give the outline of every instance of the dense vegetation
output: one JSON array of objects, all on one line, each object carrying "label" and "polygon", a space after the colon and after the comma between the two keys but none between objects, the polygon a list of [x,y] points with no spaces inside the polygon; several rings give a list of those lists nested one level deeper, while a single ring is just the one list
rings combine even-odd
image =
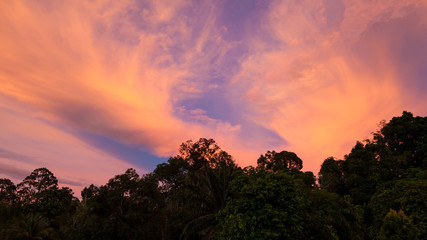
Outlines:
[{"label": "dense vegetation", "polygon": [[373,135],[372,139],[357,143],[348,155],[342,160],[328,158],[322,164],[317,185],[314,173],[301,171],[303,162],[295,153],[269,151],[259,158],[256,167],[241,168],[235,164],[232,157],[224,151],[211,139],[201,139],[196,142],[188,141],[182,144],[178,155],[159,165],[152,173],[140,176],[132,169],[111,179],[103,186],[90,185],[82,191],[82,200],[75,199],[70,188],[59,188],[57,180],[47,168],[38,168],[16,186],[9,179],[0,179],[0,239],[379,239],[424,239],[427,234],[427,117],[414,117],[410,112],[403,112],[402,116],[394,118]]}]

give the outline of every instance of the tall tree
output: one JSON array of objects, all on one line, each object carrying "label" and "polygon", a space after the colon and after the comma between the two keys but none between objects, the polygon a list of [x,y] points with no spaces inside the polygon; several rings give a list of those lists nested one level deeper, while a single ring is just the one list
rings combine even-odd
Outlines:
[{"label": "tall tree", "polygon": [[404,111],[401,116],[392,118],[389,123],[385,124],[380,131],[383,136],[386,145],[394,155],[406,157],[403,167],[420,167],[427,170],[427,164],[425,160],[427,156],[427,117],[413,117],[412,113]]},{"label": "tall tree", "polygon": [[381,170],[378,161],[376,151],[376,146],[370,143],[364,144],[360,142],[357,142],[343,163],[343,179],[349,194],[353,199],[356,204],[363,205],[367,204],[371,196],[375,193],[377,185],[381,182]]},{"label": "tall tree", "polygon": [[310,204],[305,205],[304,214],[304,223],[302,224],[304,227],[303,235],[302,239],[344,239],[353,240],[364,239],[365,233],[364,229],[363,212],[362,208],[351,203],[351,200],[348,196],[342,197],[335,193],[331,193],[324,190],[317,191],[310,191],[306,197]]},{"label": "tall tree", "polygon": [[40,197],[41,197],[40,193],[47,190],[55,190],[58,186],[58,182],[56,178],[51,171],[46,168],[37,168],[28,176],[20,183],[18,185],[18,189],[19,189],[18,193],[21,201],[30,203],[39,201]]},{"label": "tall tree", "polygon": [[[58,188],[58,181],[51,171],[46,168],[37,168],[18,185],[18,194],[22,208],[25,214],[39,214],[49,221],[55,221],[62,215],[70,216],[75,209],[73,202],[77,201],[71,189],[67,187]],[[55,228],[59,228],[61,226],[55,226]]]},{"label": "tall tree", "polygon": [[371,236],[375,236],[380,228],[384,223],[384,218],[391,208],[396,211],[403,210],[406,216],[408,216],[412,223],[418,230],[420,236],[425,236],[427,233],[427,179],[402,179],[400,180],[392,181],[384,183],[380,186],[378,190],[372,197],[369,203],[369,208],[372,214],[372,220],[370,230]]},{"label": "tall tree", "polygon": [[168,163],[159,165],[154,171],[155,173],[166,188],[164,194],[167,196],[168,222],[167,226],[174,228],[166,231],[175,238],[190,239],[199,237],[205,239],[210,239],[216,229],[217,223],[216,214],[224,207],[230,194],[231,182],[233,177],[233,173],[237,168],[231,156],[220,148],[213,139],[207,139],[201,138],[197,142],[189,141],[182,144],[179,150],[179,155],[169,159]]},{"label": "tall tree", "polygon": [[161,214],[160,210],[163,204],[163,200],[158,187],[158,180],[150,174],[140,177],[134,169],[129,169],[123,174],[117,175],[113,178],[109,180],[107,184],[98,188],[92,185],[82,191],[83,201],[81,208],[82,212],[79,216],[79,221],[75,228],[74,235],[79,239],[158,239],[161,234]]},{"label": "tall tree", "polygon": [[336,160],[332,157],[328,157],[322,164],[319,174],[319,183],[321,188],[333,193],[337,193],[338,194],[343,195],[347,194],[347,189],[344,182],[343,160]]},{"label": "tall tree", "polygon": [[298,185],[295,179],[288,173],[281,171],[275,173],[261,169],[250,168],[245,170],[240,176],[235,179],[233,186],[236,190],[237,196],[228,202],[226,207],[219,216],[221,220],[221,226],[220,230],[217,234],[217,239],[301,239],[303,232],[303,218],[300,213],[303,209],[306,202],[298,193]]},{"label": "tall tree", "polygon": [[410,219],[406,216],[402,210],[396,211],[391,209],[384,218],[383,223],[379,231],[377,238],[379,240],[415,240],[419,239],[416,227],[412,223]]},{"label": "tall tree", "polygon": [[9,179],[4,178],[0,179],[0,201],[2,201],[9,204],[14,204],[17,198],[17,189],[13,182]]},{"label": "tall tree", "polygon": [[266,169],[272,171],[276,172],[280,170],[288,172],[299,171],[302,169],[303,165],[302,161],[295,153],[286,151],[282,151],[278,153],[274,151],[267,151],[267,153],[263,155],[261,155],[259,159],[257,161],[258,167],[261,167]]}]

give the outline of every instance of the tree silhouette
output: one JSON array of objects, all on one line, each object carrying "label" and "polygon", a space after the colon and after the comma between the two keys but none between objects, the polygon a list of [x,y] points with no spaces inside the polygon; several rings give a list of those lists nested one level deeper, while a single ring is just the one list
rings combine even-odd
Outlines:
[{"label": "tree silhouette", "polygon": [[10,179],[3,178],[1,179],[0,180],[0,200],[9,204],[14,204],[17,198],[17,189],[16,187]]},{"label": "tree silhouette", "polygon": [[274,151],[267,151],[267,153],[263,155],[261,155],[259,159],[257,161],[258,167],[261,167],[266,169],[272,171],[276,172],[282,170],[282,171],[291,172],[299,171],[301,170],[303,166],[302,161],[295,153],[286,151],[282,151],[278,153]]}]

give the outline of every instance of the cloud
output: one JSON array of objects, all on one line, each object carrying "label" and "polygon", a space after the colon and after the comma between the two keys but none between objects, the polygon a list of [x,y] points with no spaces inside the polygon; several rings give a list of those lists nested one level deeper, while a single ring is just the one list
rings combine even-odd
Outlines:
[{"label": "cloud", "polygon": [[[120,172],[124,172],[130,166],[121,159],[114,158],[102,151],[91,146],[67,132],[49,124],[42,120],[38,120],[28,116],[13,112],[0,108],[0,130],[2,133],[0,137],[0,142],[2,146],[1,163],[1,170],[0,177],[11,178],[16,184],[20,182],[36,168],[45,167],[51,171],[60,179],[60,183],[64,186],[70,186],[78,195],[84,186],[93,183],[97,185],[105,184],[109,178]],[[133,167],[143,174],[148,171],[141,168]],[[81,182],[80,186],[75,183]],[[73,183],[69,182],[71,178]]]},{"label": "cloud", "polygon": [[[214,80],[223,79],[233,73],[226,66],[225,55],[237,43],[225,41],[222,37],[225,28],[216,28],[216,6],[209,3],[196,4],[186,1],[156,1],[138,2],[95,1],[81,3],[61,2],[48,3],[15,2],[2,7],[0,28],[4,30],[0,42],[7,50],[0,54],[0,94],[14,103],[1,105],[7,109],[19,112],[22,106],[26,107],[25,115],[29,118],[40,119],[56,126],[67,129],[69,133],[83,131],[110,138],[125,144],[136,146],[163,157],[175,154],[181,142],[202,137],[214,138],[233,153],[245,157],[248,152],[238,140],[239,124],[197,113],[195,109],[189,109],[190,121],[176,114],[183,100],[202,96],[207,90],[216,88],[220,85]],[[184,10],[193,16],[183,15]]]},{"label": "cloud", "polygon": [[[17,179],[21,180],[25,178],[26,174],[28,174],[28,172],[24,170],[13,165],[2,163],[0,163],[0,174],[6,177],[14,179],[16,182],[16,178]],[[17,182],[14,183],[17,184]]]},{"label": "cloud", "polygon": [[[253,121],[276,132],[290,144],[283,147],[294,151],[303,158],[306,169],[318,172],[322,160],[331,155],[341,157],[350,150],[355,141],[370,137],[380,120],[390,118],[401,113],[402,109],[413,107],[420,104],[405,100],[406,95],[403,91],[405,81],[399,74],[405,67],[405,63],[396,64],[393,45],[383,45],[386,39],[400,34],[398,29],[385,37],[379,32],[371,31],[373,25],[383,22],[400,21],[407,15],[426,11],[425,7],[421,10],[415,10],[420,6],[417,1],[401,1],[385,3],[381,1],[335,1],[341,3],[337,14],[327,10],[332,6],[327,0],[314,3],[310,1],[274,1],[270,6],[270,10],[265,16],[265,25],[260,28],[266,34],[253,36],[252,41],[251,54],[243,61],[241,71],[235,75],[233,83],[239,86],[251,107]],[[414,39],[406,39],[398,44],[398,47],[418,43],[417,48],[424,45]],[[413,19],[403,24],[407,26],[416,26],[417,22]],[[425,32],[425,27],[418,26],[415,33]],[[372,58],[377,60],[376,67],[367,63]],[[360,56],[356,50],[366,49],[366,55]],[[373,35],[368,41],[364,41],[367,33]]]},{"label": "cloud", "polygon": [[[173,63],[168,63],[171,54],[164,48],[171,39],[167,34],[154,34],[149,32],[137,31],[138,23],[128,22],[129,12],[135,11],[135,4],[101,4],[96,1],[92,7],[88,3],[78,4],[56,3],[27,6],[22,2],[15,2],[2,15],[5,20],[2,29],[7,28],[7,33],[2,38],[2,45],[9,49],[2,56],[1,88],[3,93],[33,106],[37,109],[35,116],[99,134],[112,136],[126,142],[136,142],[152,146],[160,154],[170,153],[170,149],[165,152],[155,147],[165,142],[171,142],[176,147],[176,141],[171,141],[171,136],[177,135],[172,127],[183,128],[185,124],[171,117],[170,94],[171,89],[185,73]],[[147,19],[156,22],[170,20],[174,11],[167,9],[164,16],[160,13],[161,9],[157,7],[155,15],[145,16],[140,8],[140,21]],[[125,43],[128,39],[135,39],[137,42]],[[47,12],[48,8],[53,8],[57,11]],[[164,17],[157,19],[159,14]],[[63,17],[58,17],[58,11]]]},{"label": "cloud", "polygon": [[[65,184],[73,187],[69,187],[73,190],[80,189],[83,187],[87,187],[87,183],[85,182],[75,181],[75,179],[68,179],[58,177],[58,183],[61,184]],[[76,193],[79,194],[79,192],[74,192],[76,195]]]},{"label": "cloud", "polygon": [[[135,164],[119,152],[131,147],[162,157],[167,157],[176,153],[181,142],[202,137],[213,138],[226,150],[236,157],[241,165],[255,164],[256,157],[268,150],[288,149],[295,152],[303,158],[307,170],[317,172],[322,160],[331,155],[340,157],[349,150],[355,140],[367,138],[379,121],[398,114],[403,110],[423,111],[424,104],[415,101],[424,96],[419,89],[425,89],[424,41],[426,1],[353,1],[347,0],[315,1],[252,1],[245,6],[244,11],[233,10],[239,3],[187,1],[130,1],[51,2],[16,1],[0,4],[0,43],[4,50],[0,54],[0,105],[8,135],[0,141],[7,143],[2,149],[27,155],[36,162],[52,164],[67,179],[75,179],[64,170],[70,167],[68,160],[55,161],[55,157],[70,154],[67,159],[88,159],[87,174],[99,165],[99,159],[105,157],[103,163],[112,162],[104,174]],[[116,142],[122,146],[114,150],[106,150]],[[411,87],[403,81],[405,77],[413,78]],[[80,154],[64,149],[68,143]],[[87,183],[83,173],[77,182]],[[20,147],[10,145],[14,140]],[[97,136],[95,141],[86,136]],[[24,133],[19,124],[26,127]]]}]

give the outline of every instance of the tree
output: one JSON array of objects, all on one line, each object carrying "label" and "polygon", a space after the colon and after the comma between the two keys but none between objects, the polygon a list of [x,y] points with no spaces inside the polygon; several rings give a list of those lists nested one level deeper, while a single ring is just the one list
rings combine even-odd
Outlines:
[{"label": "tree", "polygon": [[236,190],[236,197],[230,200],[227,204],[224,210],[220,211],[221,227],[217,235],[217,239],[300,239],[303,233],[303,219],[300,213],[306,203],[302,197],[298,194],[298,185],[295,179],[288,173],[281,171],[274,173],[261,169],[250,168],[246,170],[238,177],[233,181],[233,186]]},{"label": "tree", "polygon": [[24,215],[20,216],[18,223],[12,230],[14,233],[12,239],[39,240],[37,239],[58,239],[56,232],[50,225],[50,221],[46,218],[39,214],[35,213],[31,213]]},{"label": "tree", "polygon": [[0,179],[0,201],[2,201],[9,204],[14,204],[15,200],[16,202],[17,196],[16,187],[11,180],[5,178],[1,178],[3,179]]},{"label": "tree", "polygon": [[189,163],[184,159],[180,156],[170,157],[167,163],[163,163],[158,165],[154,171],[154,173],[161,183],[163,192],[167,192],[177,190],[183,183],[189,168]]},{"label": "tree", "polygon": [[385,216],[390,209],[402,209],[406,214],[421,234],[427,233],[426,221],[427,223],[425,200],[424,182],[426,178],[427,140],[427,117],[414,117],[411,113],[404,111],[401,116],[392,118],[388,123],[382,121],[380,130],[373,134],[373,139],[357,143],[343,161],[336,161],[332,158],[325,159],[319,174],[319,181],[322,189],[338,193],[342,196],[349,194],[355,204],[361,205],[364,209],[364,220],[369,229],[370,237],[374,238],[378,236],[378,231],[381,227]]},{"label": "tree", "polygon": [[39,201],[41,196],[40,193],[47,190],[55,190],[58,186],[58,182],[55,176],[46,168],[37,168],[18,185],[18,190],[19,188],[18,194],[22,202],[30,203]]},{"label": "tree", "polygon": [[321,189],[327,190],[327,191],[341,195],[346,195],[347,191],[344,181],[343,160],[336,160],[332,157],[328,157],[330,158],[325,159],[321,166],[319,174],[319,182]]},{"label": "tree", "polygon": [[302,182],[303,186],[304,186],[311,190],[318,189],[318,185],[316,183],[316,178],[314,174],[310,171],[306,171],[306,172],[299,171],[292,174],[293,177],[298,180]]},{"label": "tree", "polygon": [[349,155],[346,156],[345,160],[342,164],[343,172],[343,179],[349,194],[357,205],[366,205],[369,201],[370,197],[375,193],[377,185],[382,181],[381,176],[381,169],[377,158],[376,149],[376,145],[368,142],[366,145],[358,141],[351,151]]},{"label": "tree", "polygon": [[218,222],[216,216],[219,211],[224,208],[231,193],[231,183],[236,166],[233,164],[228,165],[226,161],[221,163],[216,164],[215,168],[207,168],[201,169],[194,174],[190,175],[189,181],[185,186],[186,195],[189,202],[188,206],[198,211],[193,211],[193,219],[187,223],[182,234],[181,233],[182,238],[187,238],[195,234],[202,236],[205,239],[210,239],[216,230]]},{"label": "tree", "polygon": [[81,191],[82,202],[86,205],[88,199],[90,199],[96,196],[99,192],[99,188],[92,184],[88,187],[86,187]]},{"label": "tree", "polygon": [[44,233],[57,236],[59,238],[65,238],[65,229],[68,229],[69,221],[76,208],[76,203],[78,200],[74,197],[71,189],[66,187],[58,188],[58,181],[51,171],[46,168],[37,168],[18,185],[18,194],[20,203],[19,207],[19,211],[22,215],[19,222],[20,228],[25,230],[28,234],[19,237],[36,238],[32,232],[36,230],[45,237],[44,238],[49,239]]},{"label": "tree", "polygon": [[403,168],[416,167],[420,167],[426,170],[427,168],[427,164],[425,160],[427,156],[427,117],[413,117],[412,113],[404,111],[400,117],[393,117],[390,122],[384,125],[380,131],[383,136],[386,145],[395,156],[405,156],[405,162],[401,163]]},{"label": "tree", "polygon": [[306,197],[309,201],[304,210],[304,232],[303,239],[349,239],[349,240],[364,239],[365,233],[363,223],[363,212],[362,208],[351,203],[351,200],[348,196],[342,197],[335,193],[331,193],[325,190],[320,190],[318,191],[310,191]]},{"label": "tree", "polygon": [[257,161],[258,167],[275,172],[279,171],[280,170],[288,172],[299,171],[302,169],[302,161],[296,154],[292,152],[284,151],[278,153],[274,151],[267,151],[266,155],[261,155],[259,159]]},{"label": "tree", "polygon": [[427,196],[427,180],[423,179],[404,179],[384,183],[380,186],[377,192],[372,197],[369,203],[369,208],[372,213],[372,221],[370,230],[372,236],[378,235],[377,231],[384,223],[384,218],[390,209],[396,210],[398,209],[404,211],[416,228],[421,237],[427,234],[427,208],[426,204]]},{"label": "tree", "polygon": [[187,141],[180,146],[179,155],[169,159],[167,163],[158,165],[154,172],[165,187],[163,188],[166,199],[166,210],[167,208],[166,220],[168,228],[164,230],[170,238],[175,238],[188,239],[197,238],[210,239],[216,229],[218,222],[216,218],[216,213],[225,207],[226,202],[230,194],[231,185],[230,185],[234,172],[237,168],[231,156],[220,148],[213,139],[207,139],[201,138],[197,142]]},{"label": "tree", "polygon": [[379,233],[377,237],[378,240],[418,240],[417,234],[418,236],[416,227],[412,224],[411,220],[406,216],[402,210],[396,211],[391,209],[384,218],[383,223],[380,229]]},{"label": "tree", "polygon": [[82,191],[83,203],[80,207],[80,212],[78,216],[77,223],[73,232],[76,239],[157,239],[161,234],[161,210],[164,201],[161,195],[158,185],[158,180],[151,174],[140,177],[134,169],[130,168],[123,174],[117,175],[109,180],[107,184],[98,188],[92,185]]}]

